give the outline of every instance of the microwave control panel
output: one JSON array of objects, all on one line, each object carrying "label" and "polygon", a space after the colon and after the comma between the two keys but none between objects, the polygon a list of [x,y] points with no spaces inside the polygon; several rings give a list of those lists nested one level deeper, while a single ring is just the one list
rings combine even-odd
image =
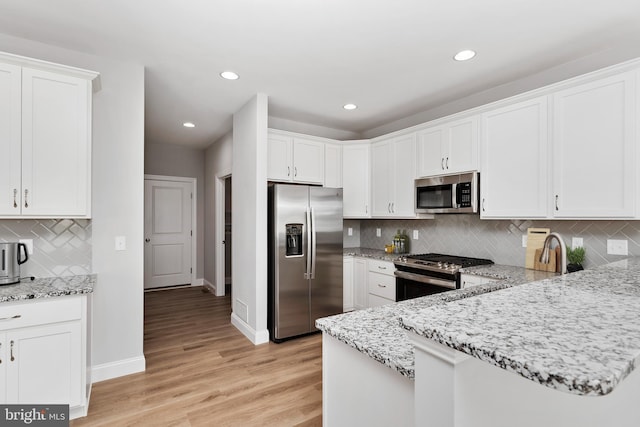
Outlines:
[{"label": "microwave control panel", "polygon": [[462,208],[467,207],[472,207],[471,194],[471,182],[465,182],[463,183],[459,183],[457,187],[457,195],[458,207]]}]

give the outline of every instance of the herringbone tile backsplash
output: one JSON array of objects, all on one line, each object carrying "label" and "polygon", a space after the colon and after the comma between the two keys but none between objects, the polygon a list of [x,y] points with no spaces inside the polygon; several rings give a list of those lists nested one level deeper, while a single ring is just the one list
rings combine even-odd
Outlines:
[{"label": "herringbone tile backsplash", "polygon": [[[640,255],[640,221],[559,221],[503,220],[480,220],[479,215],[461,215],[437,215],[435,220],[373,220],[349,221],[350,226],[358,227],[359,246],[368,248],[383,249],[385,243],[390,243],[398,229],[406,229],[408,237],[412,238],[412,230],[418,230],[420,239],[411,241],[410,252],[415,253],[437,252],[441,253],[491,259],[497,264],[524,266],[526,249],[522,247],[522,235],[526,235],[528,227],[544,227],[561,234],[567,245],[571,246],[572,237],[582,237],[586,253],[585,268],[596,266],[624,258],[623,256],[607,255],[607,239],[628,239],[629,255]],[[345,236],[345,247],[357,240],[352,237],[349,241]],[[382,236],[376,238],[376,228],[381,228]]]},{"label": "herringbone tile backsplash", "polygon": [[16,242],[20,239],[32,239],[34,248],[27,262],[21,266],[21,276],[54,277],[84,274],[90,274],[92,269],[91,262],[91,221],[79,219],[50,219],[30,220],[0,220],[0,242]]}]

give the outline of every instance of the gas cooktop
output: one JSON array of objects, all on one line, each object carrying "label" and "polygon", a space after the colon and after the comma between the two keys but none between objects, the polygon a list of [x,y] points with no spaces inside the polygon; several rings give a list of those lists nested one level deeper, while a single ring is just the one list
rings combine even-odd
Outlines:
[{"label": "gas cooktop", "polygon": [[457,274],[461,268],[483,265],[493,264],[493,260],[474,258],[432,253],[426,254],[416,254],[401,256],[393,262],[399,269],[406,268],[415,268],[423,270],[443,272],[444,273]]}]

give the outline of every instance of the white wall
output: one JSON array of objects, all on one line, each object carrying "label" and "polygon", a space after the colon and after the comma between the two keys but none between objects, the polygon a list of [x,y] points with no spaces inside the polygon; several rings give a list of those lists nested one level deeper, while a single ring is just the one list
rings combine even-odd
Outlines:
[{"label": "white wall", "polygon": [[[92,359],[94,381],[144,370],[143,339],[143,195],[144,159],[144,68],[137,64],[120,62],[0,34],[0,50],[16,54],[98,71],[101,75],[102,90],[94,95],[93,107],[92,252],[92,270],[98,274],[98,282],[93,295],[93,346]],[[114,251],[114,237],[119,235],[127,237],[127,251]]]},{"label": "white wall", "polygon": [[263,94],[258,94],[233,115],[233,157],[232,176],[234,190],[232,204],[232,233],[233,237],[232,258],[232,274],[233,278],[232,293],[232,323],[240,330],[255,344],[268,342],[267,317],[267,164],[267,119],[268,115],[267,96]]},{"label": "white wall", "polygon": [[196,239],[197,256],[196,261],[196,278],[200,279],[204,277],[204,241],[205,237],[204,214],[205,210],[204,205],[205,191],[204,187],[205,165],[205,150],[173,144],[159,144],[147,143],[144,150],[145,156],[145,174],[196,178],[197,186]]},{"label": "white wall", "polygon": [[225,236],[215,236],[216,209],[215,204],[216,197],[215,190],[215,182],[217,176],[223,177],[231,173],[232,169],[233,134],[230,132],[208,147],[205,152],[205,172],[204,185],[205,197],[204,201],[205,207],[205,221],[204,231],[205,235],[204,254],[205,258],[204,267],[204,279],[211,284],[216,284],[215,262],[216,256],[216,242],[223,240]]}]

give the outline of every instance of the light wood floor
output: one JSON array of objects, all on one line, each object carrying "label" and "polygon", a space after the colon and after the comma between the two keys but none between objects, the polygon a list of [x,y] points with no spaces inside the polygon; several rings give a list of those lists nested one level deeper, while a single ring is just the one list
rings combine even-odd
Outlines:
[{"label": "light wood floor", "polygon": [[230,324],[230,297],[216,297],[196,287],[145,293],[145,316],[144,349],[147,366],[146,372],[94,384],[90,404],[88,416],[71,422],[71,426],[271,426],[320,426],[322,413],[321,392],[321,336],[317,334],[279,344],[272,343],[255,346]]}]

